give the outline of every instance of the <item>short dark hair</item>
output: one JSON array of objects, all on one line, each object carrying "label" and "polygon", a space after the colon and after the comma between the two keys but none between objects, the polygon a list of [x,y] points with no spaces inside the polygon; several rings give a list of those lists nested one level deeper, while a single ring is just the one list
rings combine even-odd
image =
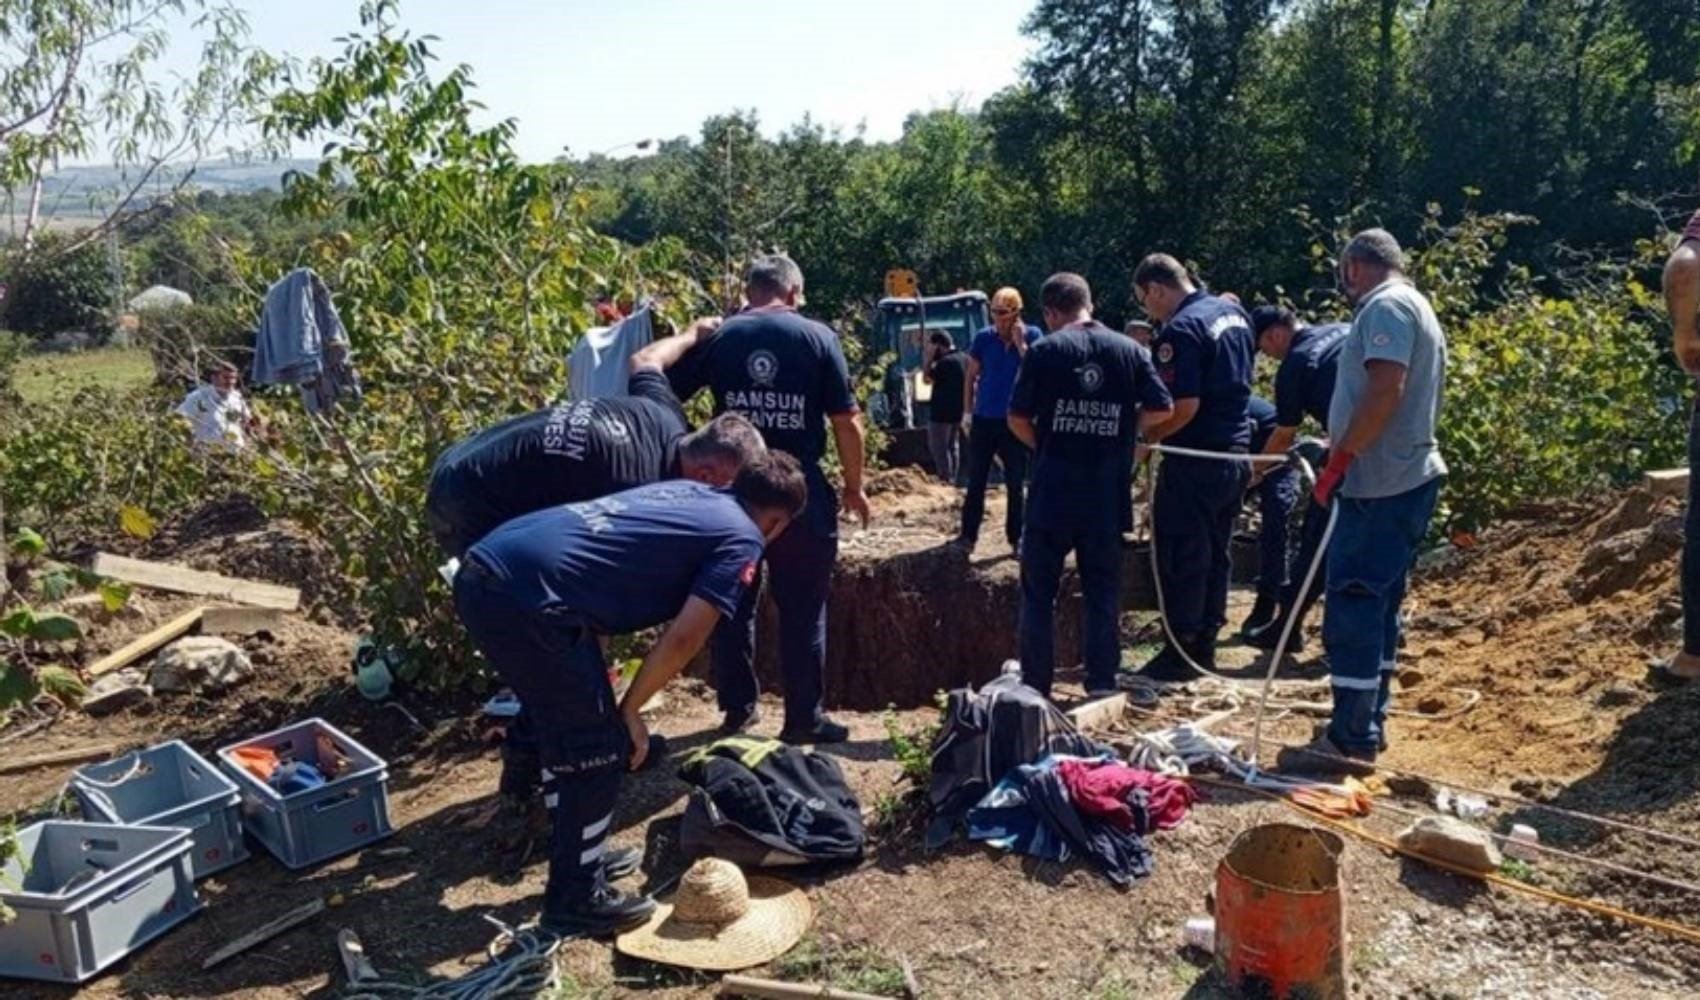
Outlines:
[{"label": "short dark hair", "polygon": [[1082,276],[1069,272],[1059,272],[1046,279],[1040,290],[1040,302],[1043,309],[1064,314],[1074,314],[1092,307],[1090,287]]},{"label": "short dark hair", "polygon": [[227,372],[233,375],[240,375],[240,370],[237,365],[231,362],[222,360],[216,360],[207,364],[206,373],[209,377],[216,374]]},{"label": "short dark hair", "polygon": [[748,289],[775,296],[785,296],[794,288],[801,293],[804,283],[803,275],[800,268],[793,259],[781,252],[757,257],[750,263],[745,276],[745,283]]},{"label": "short dark hair", "polygon": [[935,346],[948,350],[954,348],[955,344],[950,335],[942,331],[933,331],[929,336],[929,342]]},{"label": "short dark hair", "polygon": [[1276,305],[1260,305],[1252,310],[1251,315],[1254,339],[1258,339],[1273,326],[1284,326],[1290,329],[1296,329],[1298,322],[1296,314],[1291,309]]},{"label": "short dark hair", "polygon": [[680,455],[699,461],[724,463],[736,468],[742,468],[766,452],[766,447],[759,433],[750,421],[740,414],[728,412],[715,417],[702,427],[683,436],[680,440],[678,448]]},{"label": "short dark hair", "polygon": [[770,450],[742,466],[733,484],[733,494],[750,510],[778,510],[793,519],[806,507],[808,488],[801,467],[796,458],[784,451]]},{"label": "short dark hair", "polygon": [[1143,288],[1150,285],[1157,284],[1176,289],[1183,289],[1191,280],[1184,266],[1174,257],[1165,253],[1155,253],[1147,256],[1139,264],[1134,273],[1133,282],[1136,287]]}]

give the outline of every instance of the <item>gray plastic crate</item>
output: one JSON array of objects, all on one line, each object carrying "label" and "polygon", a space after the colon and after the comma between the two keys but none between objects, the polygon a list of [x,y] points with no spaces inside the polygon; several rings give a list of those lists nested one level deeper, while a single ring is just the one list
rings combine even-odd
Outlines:
[{"label": "gray plastic crate", "polygon": [[201,904],[194,890],[189,857],[191,834],[185,829],[48,821],[28,827],[18,833],[20,855],[7,862],[0,883],[0,899],[16,913],[15,920],[0,926],[0,976],[73,983],[85,980],[197,913]]},{"label": "gray plastic crate", "polygon": [[[243,827],[289,868],[301,869],[372,843],[393,833],[387,806],[387,765],[384,761],[322,719],[313,718],[218,750],[218,762],[237,784],[243,800]],[[247,746],[274,750],[281,761],[309,762],[330,778],[324,786],[284,796],[236,762],[232,753]]]},{"label": "gray plastic crate", "polygon": [[250,855],[242,836],[241,796],[234,782],[181,741],[172,741],[110,761],[79,768],[69,784],[86,817],[93,821],[118,824],[187,828],[192,832],[191,862],[197,880],[246,860]]}]

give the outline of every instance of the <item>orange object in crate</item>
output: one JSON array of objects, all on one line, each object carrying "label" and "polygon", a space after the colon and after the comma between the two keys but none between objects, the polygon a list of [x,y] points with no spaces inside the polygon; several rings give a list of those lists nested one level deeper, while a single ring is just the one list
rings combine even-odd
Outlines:
[{"label": "orange object in crate", "polygon": [[278,755],[272,749],[256,747],[241,747],[231,752],[230,757],[240,766],[263,782],[268,782],[280,763]]},{"label": "orange object in crate", "polygon": [[1291,824],[1269,824],[1241,833],[1218,866],[1215,904],[1217,969],[1232,988],[1260,997],[1346,1000],[1344,901],[1340,886],[1342,840],[1331,832]]}]

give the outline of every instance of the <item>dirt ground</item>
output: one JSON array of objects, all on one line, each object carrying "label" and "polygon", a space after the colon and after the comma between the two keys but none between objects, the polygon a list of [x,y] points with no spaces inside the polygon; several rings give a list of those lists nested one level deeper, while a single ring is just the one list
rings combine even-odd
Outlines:
[{"label": "dirt ground", "polygon": [[[1534,885],[1700,926],[1700,894],[1668,883],[1700,883],[1700,849],[1560,816],[1520,799],[1692,837],[1700,833],[1700,685],[1668,689],[1648,678],[1647,660],[1674,647],[1676,553],[1681,538],[1676,508],[1631,493],[1603,505],[1530,510],[1468,549],[1429,559],[1412,597],[1399,705],[1444,710],[1468,687],[1483,695],[1475,709],[1442,721],[1395,719],[1387,765],[1498,791],[1490,824],[1533,823],[1549,845],[1665,878],[1665,885],[1569,859],[1542,859],[1520,874]],[[272,636],[247,639],[257,678],[223,697],[161,696],[143,707],[97,720],[72,712],[49,726],[23,719],[0,731],[0,756],[182,737],[203,752],[286,721],[320,714],[390,761],[390,804],[404,858],[366,851],[296,874],[264,855],[199,884],[205,912],[79,990],[8,983],[8,997],[334,996],[342,982],[333,941],[337,927],[356,928],[377,966],[396,975],[451,974],[476,963],[492,934],[485,913],[510,922],[532,919],[546,866],[537,853],[515,870],[477,818],[496,788],[497,749],[483,742],[471,707],[402,695],[397,708],[366,703],[348,684],[352,630],[298,618]],[[860,866],[800,875],[819,913],[805,944],[757,973],[899,996],[906,961],[928,997],[1111,998],[1217,996],[1205,957],[1180,945],[1183,920],[1204,912],[1216,865],[1235,836],[1260,822],[1296,820],[1290,808],[1244,793],[1215,789],[1180,829],[1155,837],[1156,873],[1122,893],[1087,867],[1040,864],[962,842],[928,856],[908,824],[878,833]],[[1442,873],[1348,838],[1345,860],[1350,972],[1356,997],[1692,997],[1700,980],[1700,944]],[[606,944],[576,941],[565,946],[562,996],[682,998],[713,995],[714,980],[614,956]],[[616,817],[615,843],[645,847],[643,885],[664,883],[683,866],[674,847],[686,787],[665,768],[631,776]],[[835,751],[870,814],[903,787],[882,714],[839,712],[853,739]],[[952,491],[908,482],[878,498],[881,520],[868,535],[846,532],[846,553],[882,544],[880,531],[942,540],[955,528]],[[719,718],[706,686],[690,680],[673,689],[651,724],[682,751],[709,741]],[[197,971],[205,955],[270,916],[319,895],[338,903],[328,914],[210,972]],[[93,625],[84,653],[90,659],[193,603],[143,591],[127,610]],[[0,811],[25,820],[49,810],[69,771],[45,769],[0,777]],[[233,517],[192,540],[163,541],[149,554],[166,559],[174,543],[228,572],[256,572],[245,546],[207,540],[263,530]],[[1420,790],[1399,783],[1405,798],[1380,801],[1364,828],[1390,837],[1424,806]],[[976,561],[1012,571],[993,503]],[[1176,722],[1206,708],[1181,695],[1166,700],[1157,717]],[[1302,741],[1310,720],[1290,715],[1270,727],[1276,741]],[[1317,642],[1283,677],[1324,676]],[[937,714],[925,708],[890,713],[890,725],[917,730]],[[1223,647],[1227,669],[1262,669],[1244,647]],[[1149,624],[1129,615],[1127,661],[1134,662]],[[1249,735],[1249,712],[1222,725],[1226,734]],[[777,704],[759,732],[776,730]],[[1248,598],[1236,593],[1236,622]]]}]

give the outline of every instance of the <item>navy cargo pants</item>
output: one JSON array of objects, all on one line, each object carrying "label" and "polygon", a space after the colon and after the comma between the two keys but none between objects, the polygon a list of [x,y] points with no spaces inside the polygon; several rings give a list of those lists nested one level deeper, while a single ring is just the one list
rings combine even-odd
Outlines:
[{"label": "navy cargo pants", "polygon": [[1260,516],[1259,546],[1260,550],[1260,566],[1256,592],[1259,600],[1280,601],[1289,581],[1288,558],[1290,516],[1298,500],[1299,476],[1292,467],[1283,465],[1273,469],[1257,484],[1256,491]]},{"label": "navy cargo pants", "polygon": [[1177,637],[1214,636],[1225,623],[1230,570],[1229,551],[1233,526],[1250,474],[1246,463],[1176,456],[1163,457],[1154,497],[1153,528],[1159,578],[1169,624]]},{"label": "navy cargo pants", "polygon": [[1327,736],[1338,748],[1374,757],[1382,740],[1400,634],[1400,611],[1410,572],[1436,506],[1441,483],[1438,478],[1414,489],[1391,497],[1364,499],[1336,496],[1338,518],[1328,551],[1328,582],[1322,636],[1329,661],[1334,705]]},{"label": "navy cargo pants", "polygon": [[[809,731],[821,720],[826,646],[826,614],[832,574],[837,555],[836,502],[830,492],[811,491],[809,505],[823,503],[829,508],[825,516],[814,510],[796,519],[766,547],[762,576],[768,577],[779,620],[779,658],[785,705],[784,731],[793,732]],[[762,586],[759,577],[747,590],[735,615],[719,624],[712,640],[713,667],[719,708],[728,713],[753,709],[761,692],[754,665],[756,611]]]},{"label": "navy cargo pants", "polygon": [[543,905],[545,915],[588,904],[598,889],[607,889],[601,860],[621,781],[630,759],[630,737],[620,718],[597,636],[567,608],[536,610],[517,608],[505,593],[502,579],[481,564],[469,559],[455,579],[456,607],[473,641],[501,679],[515,690],[525,707],[537,738],[537,749],[545,774],[546,804],[553,808],[550,866]]},{"label": "navy cargo pants", "polygon": [[1075,556],[1084,600],[1083,657],[1088,691],[1114,689],[1120,661],[1119,620],[1122,553],[1119,505],[1107,502],[1094,508],[1091,516],[1060,525],[1041,524],[1031,520],[1025,527],[1020,544],[1022,602],[1019,623],[1019,653],[1023,682],[1049,697],[1054,675],[1055,612],[1065,558],[1071,550]]}]

